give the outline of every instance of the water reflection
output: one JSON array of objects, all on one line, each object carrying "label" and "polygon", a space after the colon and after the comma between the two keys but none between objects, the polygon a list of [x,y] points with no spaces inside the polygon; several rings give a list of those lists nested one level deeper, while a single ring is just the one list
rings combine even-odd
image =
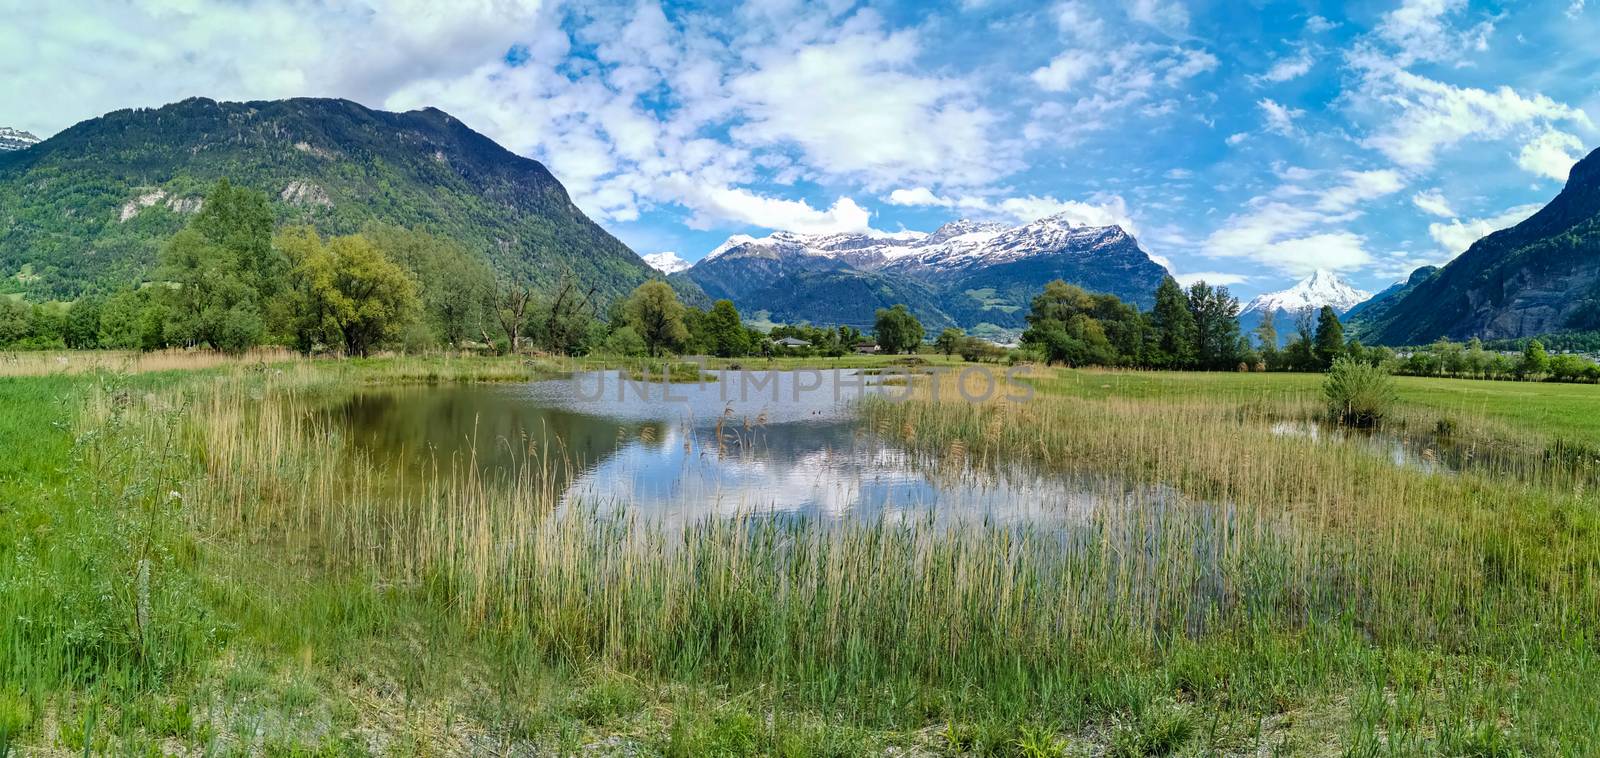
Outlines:
[{"label": "water reflection", "polygon": [[517,385],[477,385],[388,388],[363,392],[330,410],[330,417],[361,451],[404,472],[468,462],[492,477],[510,473],[547,452],[565,504],[578,502],[601,510],[636,509],[662,521],[690,521],[709,514],[757,513],[820,518],[979,520],[1000,523],[1082,523],[1106,496],[1125,493],[1114,481],[1052,478],[1023,470],[975,471],[959,461],[923,460],[859,428],[849,407],[852,401],[867,393],[897,391],[861,375],[841,377],[844,388],[794,372],[765,372],[759,393],[740,391],[744,379],[723,372],[706,384],[628,386],[618,399],[616,373]]}]

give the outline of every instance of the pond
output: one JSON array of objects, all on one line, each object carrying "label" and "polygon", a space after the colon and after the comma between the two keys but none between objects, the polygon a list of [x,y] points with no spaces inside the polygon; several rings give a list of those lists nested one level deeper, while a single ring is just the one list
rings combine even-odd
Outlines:
[{"label": "pond", "polygon": [[960,461],[922,459],[860,427],[851,406],[865,395],[906,391],[890,377],[842,371],[733,371],[709,373],[708,381],[672,384],[634,382],[615,372],[585,372],[569,378],[510,385],[452,385],[373,389],[359,393],[328,411],[328,418],[366,456],[406,472],[468,464],[493,477],[539,461],[558,477],[564,507],[578,504],[598,510],[633,509],[662,521],[687,521],[715,514],[751,513],[814,518],[975,520],[1048,524],[1082,523],[1108,495],[1128,494],[1116,482],[1099,480],[1068,480],[1021,469],[977,471]]}]

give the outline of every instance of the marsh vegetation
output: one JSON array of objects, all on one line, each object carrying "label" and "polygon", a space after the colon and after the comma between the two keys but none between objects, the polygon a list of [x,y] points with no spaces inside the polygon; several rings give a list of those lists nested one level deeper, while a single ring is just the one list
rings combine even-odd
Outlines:
[{"label": "marsh vegetation", "polygon": [[[846,498],[843,514],[764,507],[759,487],[725,508],[698,508],[682,519],[570,485],[618,450],[675,451],[648,461],[772,464],[804,417],[688,422],[602,415],[567,424],[524,390],[574,367],[573,363],[474,360],[246,361],[182,372],[61,374],[3,380],[5,461],[0,462],[3,645],[0,666],[0,745],[29,752],[399,753],[838,754],[909,752],[1000,755],[1582,753],[1596,746],[1600,559],[1593,479],[1600,436],[1590,387],[1401,379],[1383,431],[1402,439],[1450,437],[1519,465],[1430,468],[1398,462],[1358,435],[1282,433],[1282,423],[1318,424],[1327,415],[1319,376],[1048,370],[1028,403],[934,398],[920,379],[902,401],[873,396],[825,418],[840,433],[815,448],[892,450],[937,488],[951,472],[1000,482],[1018,467],[1075,490],[996,490],[1022,518],[939,519],[935,509],[870,508]],[[400,446],[372,445],[350,418],[385,393],[402,393],[381,413],[437,414],[409,427],[455,430]],[[497,406],[429,405],[429,393],[480,392],[503,380]],[[524,401],[542,416],[506,426]],[[679,505],[702,505],[713,493],[679,494]],[[1567,417],[1565,427],[1537,423],[1544,413]]]}]

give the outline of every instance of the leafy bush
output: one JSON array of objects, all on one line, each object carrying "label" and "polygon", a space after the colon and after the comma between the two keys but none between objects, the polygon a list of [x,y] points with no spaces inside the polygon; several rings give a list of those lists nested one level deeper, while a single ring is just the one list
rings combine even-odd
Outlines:
[{"label": "leafy bush", "polygon": [[1340,422],[1352,426],[1369,427],[1380,423],[1396,401],[1396,392],[1393,379],[1385,369],[1346,358],[1335,360],[1324,382],[1323,389],[1331,414]]}]

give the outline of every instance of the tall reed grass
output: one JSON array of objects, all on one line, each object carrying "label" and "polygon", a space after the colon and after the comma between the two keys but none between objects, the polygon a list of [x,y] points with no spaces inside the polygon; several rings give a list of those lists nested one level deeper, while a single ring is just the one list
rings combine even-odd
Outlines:
[{"label": "tall reed grass", "polygon": [[[315,411],[347,379],[314,368],[235,372],[180,394],[99,393],[88,405],[85,427],[104,430],[107,448],[138,458],[167,451],[147,518],[179,521],[215,563],[236,554],[262,576],[229,591],[275,593],[271,608],[318,603],[298,616],[297,640],[383,627],[373,589],[500,651],[497,666],[620,671],[652,681],[691,682],[762,691],[766,707],[813,708],[850,724],[918,732],[947,723],[950,745],[967,744],[963,724],[1000,720],[1055,734],[1096,735],[1097,748],[1160,752],[1187,743],[1237,750],[1261,739],[1261,720],[1304,711],[1324,713],[1339,744],[1355,753],[1465,751],[1502,743],[1536,753],[1600,746],[1600,705],[1584,696],[1586,676],[1597,675],[1600,569],[1593,494],[1560,490],[1548,476],[1509,481],[1475,474],[1443,475],[1399,467],[1359,444],[1278,437],[1267,421],[1309,406],[1039,396],[1031,403],[871,402],[861,410],[869,427],[912,448],[977,466],[1028,465],[1050,472],[1112,475],[1152,487],[1105,486],[1095,515],[1065,529],[919,521],[793,520],[753,514],[666,525],[626,510],[563,500],[559,440],[529,440],[526,464],[489,476],[470,460],[375,460],[365,457]],[[159,600],[137,633],[187,657],[204,642]],[[155,587],[179,587],[181,556],[133,567]]]}]

